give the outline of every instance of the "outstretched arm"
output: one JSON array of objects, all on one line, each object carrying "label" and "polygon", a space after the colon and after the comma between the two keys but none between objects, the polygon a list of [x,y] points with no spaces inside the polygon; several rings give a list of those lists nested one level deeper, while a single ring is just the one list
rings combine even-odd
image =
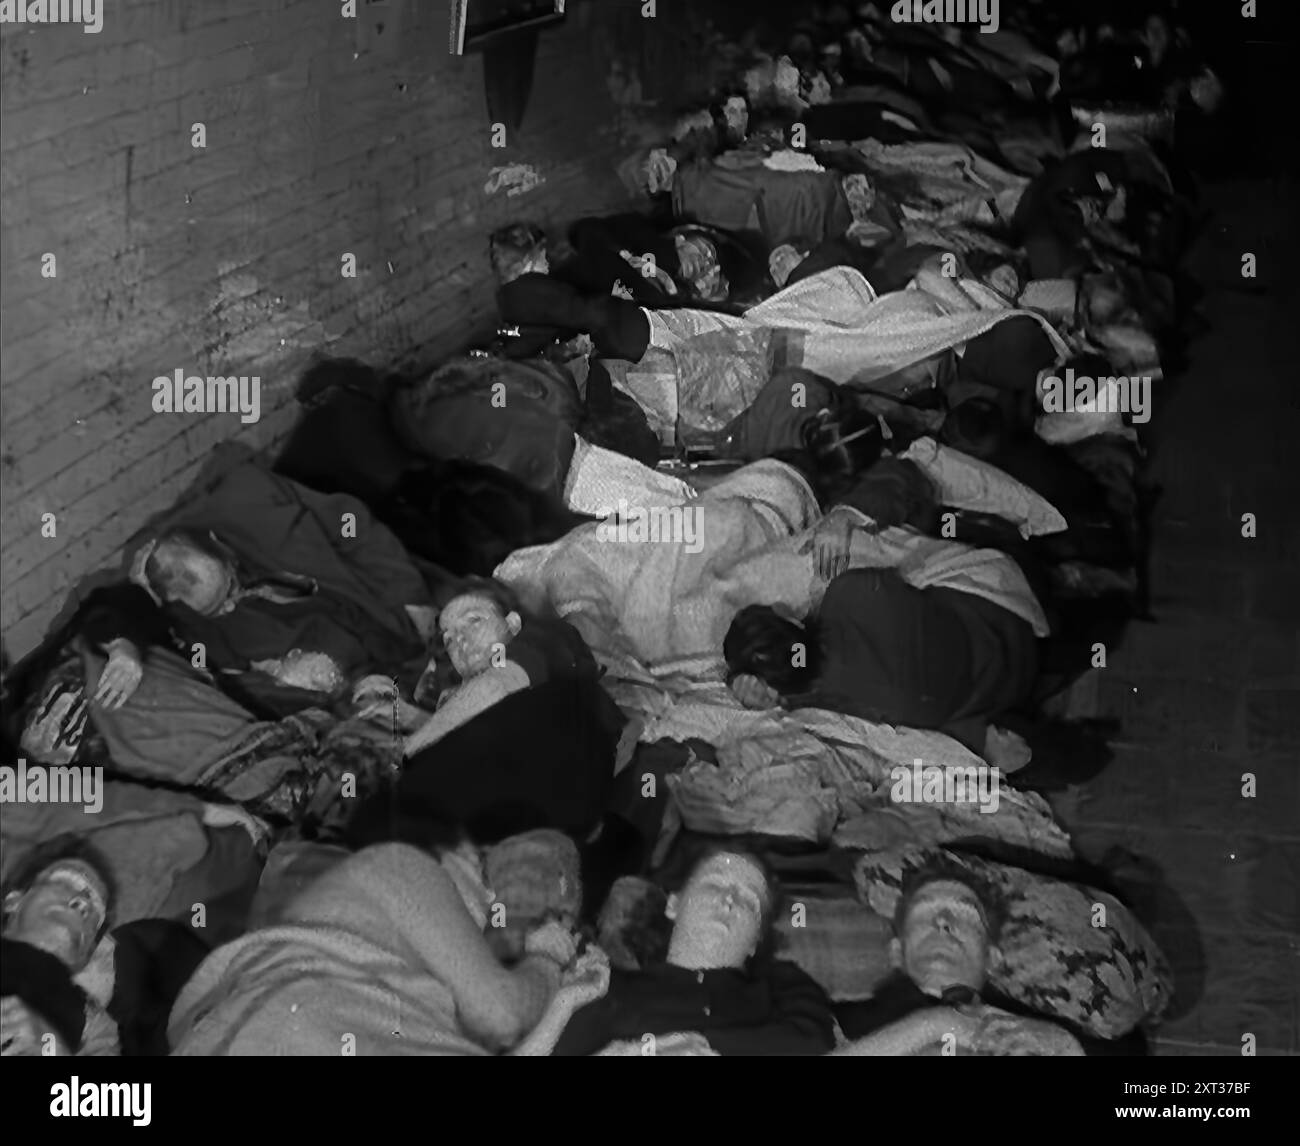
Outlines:
[{"label": "outstretched arm", "polygon": [[929,1006],[832,1052],[828,1056],[877,1056],[896,1057],[917,1055],[950,1034],[955,1037],[959,1045],[968,1045],[973,1033],[973,1021],[951,1008]]},{"label": "outstretched arm", "polygon": [[514,693],[530,686],[527,672],[508,661],[503,667],[489,669],[462,683],[449,698],[425,723],[405,740],[404,754],[409,757],[437,742],[449,733]]},{"label": "outstretched arm", "polygon": [[551,1055],[574,1014],[591,1002],[605,995],[609,986],[610,971],[607,956],[596,947],[579,958],[572,971],[565,974],[563,984],[553,997],[539,1023],[527,1037],[509,1053],[513,1056],[538,1057]]}]

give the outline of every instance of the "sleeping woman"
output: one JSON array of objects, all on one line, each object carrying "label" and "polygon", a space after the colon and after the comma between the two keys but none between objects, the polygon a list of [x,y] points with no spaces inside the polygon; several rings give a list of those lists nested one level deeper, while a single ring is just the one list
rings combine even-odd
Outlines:
[{"label": "sleeping woman", "polygon": [[695,1054],[774,1056],[823,1054],[834,1047],[833,1013],[824,990],[797,965],[773,957],[773,926],[779,898],[770,871],[760,856],[731,843],[709,847],[690,869],[682,887],[667,898],[665,912],[672,925],[664,962],[638,971],[611,971],[607,993],[574,1012],[557,1035],[552,1055],[645,1054],[646,1036],[655,1037],[655,1054],[672,1053],[689,1031],[697,1034]]}]

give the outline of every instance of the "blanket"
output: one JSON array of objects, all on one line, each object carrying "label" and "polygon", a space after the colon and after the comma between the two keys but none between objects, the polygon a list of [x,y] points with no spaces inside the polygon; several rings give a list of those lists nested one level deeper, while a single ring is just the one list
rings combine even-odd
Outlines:
[{"label": "blanket", "polygon": [[[782,605],[803,616],[814,610],[826,588],[807,543],[820,514],[813,492],[797,472],[780,461],[764,459],[736,471],[689,502],[666,506],[663,487],[623,491],[626,511],[647,520],[648,537],[622,533],[608,522],[580,527],[554,544],[518,551],[498,568],[496,576],[534,601],[540,597],[574,625],[606,667],[632,658],[656,678],[684,671],[697,683],[720,679],[722,640],[735,613],[746,604]],[[1048,632],[1046,618],[1015,564],[1003,554],[920,535],[908,529],[888,528],[876,534],[854,533],[849,566],[895,568],[918,589],[943,585],[979,595],[1020,615],[1043,637]],[[841,507],[835,511],[869,522],[858,512]]]},{"label": "blanket", "polygon": [[6,881],[34,848],[57,836],[68,834],[82,838],[102,857],[115,886],[114,915],[118,923],[159,916],[184,874],[203,861],[210,844],[202,823],[203,803],[196,795],[150,788],[125,781],[105,779],[101,788],[103,805],[91,814],[81,804],[8,802],[4,806],[3,832],[0,836],[0,878]]},{"label": "blanket", "polygon": [[[194,482],[172,508],[152,518],[124,547],[123,573],[129,573],[142,546],[168,530],[184,528],[215,533],[256,575],[290,574],[312,578],[322,599],[331,604],[330,618],[374,668],[382,665],[390,670],[423,653],[423,642],[404,607],[429,604],[429,591],[416,565],[393,534],[376,520],[364,504],[350,495],[322,495],[274,474],[236,445],[216,448]],[[209,660],[215,659],[217,646],[229,644],[236,658],[246,653],[240,646],[241,609],[224,618],[207,620],[185,610],[183,627],[207,638]],[[247,661],[264,655],[258,650]]]},{"label": "blanket", "polygon": [[[863,274],[849,267],[835,267],[796,282],[740,316],[687,310],[666,311],[655,315],[653,349],[642,363],[620,372],[621,384],[645,410],[653,426],[672,426],[678,423],[719,427],[738,415],[753,401],[777,366],[798,366],[838,383],[874,389],[904,368],[963,345],[1005,319],[1030,313],[1042,326],[1063,361],[1067,347],[1050,323],[1038,313],[991,304],[960,311],[925,290],[911,289],[878,297]],[[701,340],[715,342],[724,331],[734,337],[763,329],[775,332],[770,354],[753,356],[747,380],[733,380],[725,390],[703,385],[689,367],[692,350]]]},{"label": "blanket", "polygon": [[[686,505],[663,507],[662,489],[624,491],[629,504],[659,506],[695,528],[645,543],[610,536],[608,523],[583,527],[553,545],[515,553],[495,574],[530,599],[547,603],[578,628],[607,672],[604,685],[624,712],[638,719],[641,741],[698,739],[718,747],[719,764],[692,763],[669,782],[686,827],[726,834],[749,831],[825,843],[839,824],[861,812],[895,765],[909,766],[915,760],[966,767],[983,763],[955,741],[937,732],[892,728],[817,710],[756,712],[743,708],[723,683],[722,640],[735,612],[748,603],[778,604],[804,615],[816,607],[827,585],[816,573],[812,554],[801,552],[819,515],[811,491],[792,468],[769,458],[740,469]],[[1017,613],[1044,635],[1047,620],[1015,565],[1002,554],[926,537],[899,528],[855,535],[850,565],[894,567],[917,587],[942,584],[980,595]],[[1031,803],[1009,815],[1011,827],[993,829],[999,814],[975,816],[982,832],[1010,842],[1052,837],[1046,807]]]},{"label": "blanket", "polygon": [[[103,737],[116,770],[136,778],[222,795],[243,805],[256,814],[287,821],[299,829],[338,827],[350,801],[376,790],[397,773],[401,759],[400,744],[389,731],[357,718],[338,719],[322,709],[307,709],[275,721],[258,720],[219,691],[211,679],[168,650],[151,649],[139,687],[126,704],[115,711],[92,705],[92,719]],[[102,667],[102,658],[93,658],[88,681],[92,694]]]}]

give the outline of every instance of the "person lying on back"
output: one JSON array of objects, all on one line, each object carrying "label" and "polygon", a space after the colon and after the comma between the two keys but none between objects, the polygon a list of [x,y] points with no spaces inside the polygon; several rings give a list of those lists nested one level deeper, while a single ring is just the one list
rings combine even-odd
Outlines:
[{"label": "person lying on back", "polygon": [[941,857],[916,870],[905,882],[894,919],[896,935],[889,948],[895,971],[866,1002],[841,1006],[837,1018],[850,1044],[832,1053],[842,1056],[906,1056],[946,1053],[985,1055],[1145,1055],[1145,1038],[1140,1030],[1119,1040],[1104,1040],[1042,1016],[989,986],[989,969],[999,956],[997,946],[1004,910],[995,891],[967,870]]}]

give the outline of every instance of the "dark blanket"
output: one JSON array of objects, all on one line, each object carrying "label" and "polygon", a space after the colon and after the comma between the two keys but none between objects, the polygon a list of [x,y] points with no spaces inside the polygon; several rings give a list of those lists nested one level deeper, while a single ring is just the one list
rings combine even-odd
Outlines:
[{"label": "dark blanket", "polygon": [[507,357],[518,359],[531,357],[556,340],[568,339],[583,333],[589,334],[598,353],[608,357],[639,361],[649,345],[649,324],[639,303],[603,293],[586,292],[555,276],[530,272],[503,285],[497,292],[497,308],[504,325],[518,329],[518,333],[507,337],[503,350]]},{"label": "dark blanket", "polygon": [[171,1010],[182,988],[209,952],[209,946],[188,926],[165,919],[146,919],[122,926],[112,933],[116,944],[114,993],[107,1009],[118,1026],[122,1056],[162,1057],[169,1053],[166,1031]]},{"label": "dark blanket", "polygon": [[348,835],[354,846],[394,839],[421,845],[447,837],[449,826],[464,827],[479,843],[495,842],[521,832],[549,826],[584,840],[600,822],[614,778],[614,763],[624,719],[596,679],[560,677],[513,694],[411,759],[398,785],[395,806],[385,796],[360,808]]},{"label": "dark blanket", "polygon": [[57,957],[27,943],[3,938],[0,942],[0,996],[18,998],[35,1015],[47,1022],[67,1047],[75,1053],[80,1047],[85,1029],[87,996],[73,981],[68,967]]},{"label": "dark blanket", "polygon": [[201,641],[209,669],[246,670],[252,660],[286,655],[293,647],[328,652],[347,673],[400,672],[425,656],[424,643],[406,611],[406,605],[431,605],[430,589],[423,574],[394,535],[355,496],[319,494],[271,472],[245,446],[225,442],[214,450],[196,479],[171,508],[153,517],[124,547],[122,572],[91,575],[74,591],[54,625],[60,628],[76,613],[93,590],[122,579],[142,544],[176,528],[213,533],[235,556],[244,578],[289,580],[311,587],[302,599],[283,605],[260,599],[248,600],[223,617],[205,618],[178,604],[164,611],[185,648]]},{"label": "dark blanket", "polygon": [[822,649],[822,665],[813,696],[800,702],[888,724],[941,730],[980,754],[987,722],[1024,701],[1032,690],[1037,664],[1036,640],[1030,625],[1006,610],[973,595],[944,588],[916,589],[891,570],[857,569],[835,578],[828,587],[816,620]]},{"label": "dark blanket", "polygon": [[607,995],[575,1012],[552,1054],[559,1056],[590,1056],[616,1040],[640,1040],[645,1036],[700,1031],[719,1055],[762,1056],[820,1055],[834,1048],[833,1019],[829,1001],[821,987],[796,965],[775,959],[759,970],[749,972],[727,968],[697,972],[665,964],[639,972],[613,971]]},{"label": "dark blanket", "polygon": [[[185,983],[210,950],[189,926],[163,919],[146,919],[121,926],[111,934],[115,944],[113,991],[107,1011],[118,1027],[122,1056],[167,1056],[166,1028],[171,1008]],[[0,940],[1,994],[20,998],[29,1009],[50,1024],[74,1054],[81,1044],[86,1023],[87,997],[61,960],[22,941]]]}]

